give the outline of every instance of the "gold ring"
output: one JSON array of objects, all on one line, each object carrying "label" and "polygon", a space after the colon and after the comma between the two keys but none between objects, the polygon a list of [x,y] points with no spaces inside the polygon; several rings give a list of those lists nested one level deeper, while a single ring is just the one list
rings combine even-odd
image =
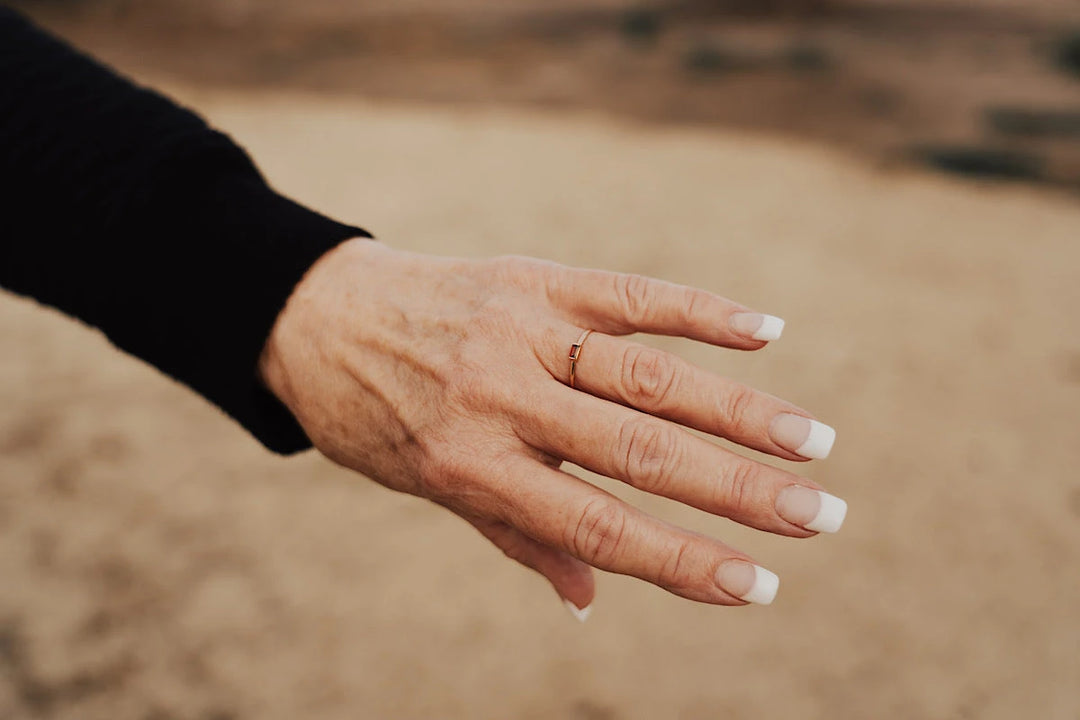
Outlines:
[{"label": "gold ring", "polygon": [[575,389],[576,367],[584,343],[593,330],[585,330],[581,335],[576,342],[572,344],[569,355],[570,366],[569,367],[569,386]]}]

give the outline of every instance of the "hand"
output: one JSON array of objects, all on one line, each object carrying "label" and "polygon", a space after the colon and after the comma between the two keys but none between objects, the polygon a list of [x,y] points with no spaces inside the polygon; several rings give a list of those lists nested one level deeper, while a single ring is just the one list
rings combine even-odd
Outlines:
[{"label": "hand", "polygon": [[[543,574],[574,608],[588,608],[595,594],[591,567],[635,576],[689,599],[725,605],[772,601],[777,577],[718,540],[666,524],[559,468],[564,460],[637,487],[765,531],[800,538],[839,528],[846,506],[810,480],[734,454],[687,431],[685,425],[791,461],[827,455],[835,433],[792,404],[696,368],[676,356],[618,338],[635,331],[679,336],[731,348],[755,351],[779,335],[782,322],[706,292],[637,276],[570,268],[518,256],[475,261],[400,252],[373,241],[356,239],[322,256],[298,285],[276,323],[259,364],[264,382],[292,411],[316,447],[330,459],[392,488],[430,499],[463,517],[510,557]],[[569,352],[585,328],[594,330],[582,347],[576,369],[576,389],[569,388]]]}]

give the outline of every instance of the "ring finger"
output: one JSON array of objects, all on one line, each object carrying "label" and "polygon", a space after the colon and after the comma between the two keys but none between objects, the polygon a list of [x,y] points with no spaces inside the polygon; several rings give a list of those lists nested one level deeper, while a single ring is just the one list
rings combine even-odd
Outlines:
[{"label": "ring finger", "polygon": [[[835,438],[832,428],[814,419],[804,410],[773,396],[708,372],[670,353],[594,331],[588,335],[577,354],[574,387],[583,391],[732,441],[789,460],[821,459],[828,455]],[[580,332],[575,327],[558,325],[550,329],[541,340],[538,355],[553,376],[565,384],[570,384],[570,362],[566,352],[571,336],[580,338]]]}]

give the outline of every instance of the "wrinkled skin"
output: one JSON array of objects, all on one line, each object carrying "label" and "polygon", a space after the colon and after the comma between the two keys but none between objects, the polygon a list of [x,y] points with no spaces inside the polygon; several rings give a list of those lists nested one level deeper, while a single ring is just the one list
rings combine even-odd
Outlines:
[{"label": "wrinkled skin", "polygon": [[[717,540],[666,524],[559,468],[563,460],[761,530],[801,538],[815,534],[780,517],[775,508],[778,493],[792,485],[819,488],[810,480],[734,454],[685,430],[692,427],[786,459],[803,460],[769,439],[769,423],[778,413],[809,414],[781,400],[694,367],[674,356],[618,337],[637,331],[680,336],[735,349],[757,350],[767,343],[739,336],[729,327],[728,316],[748,309],[710,293],[637,276],[569,268],[528,258],[450,259],[400,251],[359,238],[330,251],[308,271],[277,320],[260,362],[261,378],[294,414],[318,450],[334,461],[392,488],[428,499],[460,515],[509,556],[546,576],[561,597],[584,609],[594,598],[592,567],[638,577],[687,598],[714,604],[741,605],[738,593],[719,585],[715,576],[722,562],[749,558]],[[570,389],[568,351],[585,327],[595,330],[584,345],[577,369],[577,389]]]}]

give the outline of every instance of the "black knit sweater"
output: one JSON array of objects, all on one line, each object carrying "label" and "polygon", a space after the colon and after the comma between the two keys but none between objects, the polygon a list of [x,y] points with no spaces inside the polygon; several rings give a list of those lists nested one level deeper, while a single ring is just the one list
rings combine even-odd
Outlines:
[{"label": "black knit sweater", "polygon": [[311,446],[293,417],[255,378],[258,357],[275,319],[296,283],[321,254],[346,239],[369,234],[331,220],[273,192],[242,148],[194,114],[153,91],[141,88],[39,30],[13,11],[0,6],[0,287],[33,297],[104,331],[113,343],[194,389],[228,413],[274,452],[294,452]]}]

